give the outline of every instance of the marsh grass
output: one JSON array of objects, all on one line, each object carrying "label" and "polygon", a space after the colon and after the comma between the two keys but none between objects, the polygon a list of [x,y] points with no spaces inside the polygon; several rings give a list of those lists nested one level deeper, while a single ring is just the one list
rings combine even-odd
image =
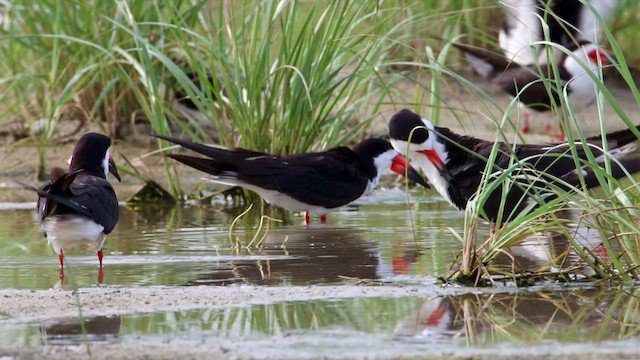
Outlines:
[{"label": "marsh grass", "polygon": [[[596,174],[600,189],[595,193],[585,188],[581,170],[581,183],[576,186],[564,185],[561,179],[555,179],[560,186],[549,187],[545,186],[537,187],[534,182],[541,179],[540,173],[528,170],[524,159],[514,160],[506,169],[494,170],[495,158],[499,151],[505,150],[498,147],[499,142],[509,143],[500,129],[514,125],[505,117],[494,120],[496,127],[496,141],[489,157],[480,188],[469,202],[465,214],[464,249],[455,278],[476,283],[480,278],[490,282],[492,276],[486,265],[490,264],[496,256],[532,233],[563,233],[581,258],[596,274],[598,278],[620,281],[638,280],[638,258],[637,253],[640,230],[638,223],[638,206],[640,199],[634,176],[628,173],[619,181],[610,175],[612,167],[616,162],[615,153],[609,151],[606,139],[606,130],[603,107],[611,107],[634,133],[639,136],[634,124],[598,75],[590,75],[596,83],[600,94],[594,106],[598,114],[602,139],[599,143],[587,145],[586,136],[582,129],[579,116],[567,102],[568,95],[564,85],[544,79],[545,87],[562,95],[559,104],[553,104],[553,112],[560,115],[563,128],[567,130],[567,140],[571,145],[562,156],[573,158],[576,168],[590,171]],[[474,225],[482,215],[483,204],[495,197],[494,190],[501,186],[503,204],[507,189],[516,186],[527,189],[534,199],[525,210],[514,216],[501,212],[498,219],[511,219],[492,234],[478,234]],[[578,242],[566,227],[577,219],[568,219],[558,216],[559,210],[567,210],[577,214],[580,225],[597,230],[607,255],[602,255]],[[619,45],[609,31],[605,30],[614,58],[612,67],[618,71],[636,100],[640,104],[637,89]],[[593,153],[596,148],[606,154],[598,161]],[[562,265],[563,258],[553,260],[549,266]],[[586,160],[581,160],[578,156],[579,151],[586,153]],[[552,71],[557,74],[558,70],[554,63]],[[559,49],[568,55],[573,56],[565,49]],[[515,106],[516,97],[508,107]],[[545,41],[544,45],[558,47]],[[585,269],[573,268],[579,273]]]},{"label": "marsh grass", "polygon": [[[234,227],[244,216],[251,212],[254,204],[250,204],[247,208],[234,219],[229,227],[228,234],[230,244],[238,250],[243,249],[249,250],[258,249],[266,238],[269,232],[271,222],[282,223],[282,220],[278,219],[262,214],[261,213],[259,222],[253,235],[250,239],[245,241],[239,236],[234,233]],[[287,241],[286,236],[283,240],[283,245]]]}]

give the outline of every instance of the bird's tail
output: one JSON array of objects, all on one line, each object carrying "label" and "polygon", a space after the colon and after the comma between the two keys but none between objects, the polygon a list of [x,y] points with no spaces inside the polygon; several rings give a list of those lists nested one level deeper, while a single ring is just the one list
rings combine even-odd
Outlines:
[{"label": "bird's tail", "polygon": [[203,158],[190,156],[179,154],[168,154],[167,156],[184,164],[191,167],[209,174],[214,175],[220,175],[223,171],[228,170],[228,165],[213,159]]},{"label": "bird's tail", "polygon": [[[247,158],[266,155],[264,153],[240,148],[231,150],[209,146],[175,138],[159,135],[151,135],[170,142],[211,158],[215,163],[204,164],[204,161],[209,159],[183,157],[172,155],[170,157],[182,162],[178,157],[186,161],[195,162],[197,166],[192,166],[202,171],[209,172],[201,167],[205,167],[213,169],[217,166],[222,166],[224,171],[236,171],[238,166]],[[191,167],[187,162],[183,162]]]}]

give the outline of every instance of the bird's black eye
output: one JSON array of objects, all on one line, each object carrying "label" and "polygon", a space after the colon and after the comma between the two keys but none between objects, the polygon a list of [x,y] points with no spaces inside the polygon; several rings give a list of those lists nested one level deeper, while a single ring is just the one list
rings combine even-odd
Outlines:
[{"label": "bird's black eye", "polygon": [[425,125],[419,115],[407,109],[403,109],[393,115],[389,122],[389,135],[391,139],[406,141],[409,141],[409,137],[411,137],[410,142],[416,144],[421,144],[428,140],[429,135],[428,130],[424,127]]}]

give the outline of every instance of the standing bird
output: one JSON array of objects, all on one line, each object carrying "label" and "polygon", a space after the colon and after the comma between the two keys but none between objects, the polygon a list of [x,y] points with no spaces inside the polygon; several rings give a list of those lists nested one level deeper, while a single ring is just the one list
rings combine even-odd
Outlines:
[{"label": "standing bird", "polygon": [[[391,143],[396,150],[405,155],[425,172],[432,186],[451,204],[460,210],[464,210],[469,200],[478,190],[481,185],[494,142],[457,134],[446,128],[434,126],[431,122],[406,109],[393,115],[389,123],[389,131]],[[553,196],[553,189],[569,190],[573,187],[580,187],[582,183],[588,188],[597,187],[599,183],[596,175],[591,167],[577,168],[568,143],[537,145],[532,144],[514,145],[499,143],[492,173],[496,175],[515,165],[517,169],[508,177],[516,182],[505,190],[502,183],[495,188],[482,206],[480,213],[486,220],[498,225],[508,222],[529,206],[532,201],[539,203],[545,200],[548,195]],[[606,134],[609,152],[618,159],[634,150],[638,139],[631,129]],[[629,173],[640,171],[640,158],[620,159],[618,164],[612,160],[610,177],[620,178]],[[601,136],[587,138],[591,152],[599,164],[604,161]],[[574,147],[578,157],[587,164],[588,160],[584,146],[578,143]]]},{"label": "standing bird", "polygon": [[[519,103],[535,111],[542,112],[549,112],[560,107],[561,103],[561,95],[557,87],[566,88],[570,105],[577,111],[584,109],[596,100],[597,94],[597,86],[592,77],[600,78],[599,68],[608,62],[605,51],[594,44],[582,41],[577,48],[573,49],[571,56],[563,52],[556,64],[527,65],[520,65],[499,54],[462,44],[456,44],[464,53],[472,68],[483,77],[492,82],[503,91],[518,99]],[[528,114],[524,113],[521,131],[524,133],[528,132],[529,126]],[[560,131],[556,136],[557,140],[564,141],[564,133],[560,125]],[[554,127],[548,122],[546,126],[547,131],[552,132]]]},{"label": "standing bird", "polygon": [[[521,65],[527,65],[547,63],[547,48],[543,42],[547,41],[569,48],[574,47],[581,42],[585,41],[597,44],[601,36],[602,26],[614,13],[618,4],[618,0],[508,0],[500,0],[507,19],[499,33],[498,42],[506,58]],[[543,27],[547,28],[549,38],[546,38]],[[560,55],[552,50],[552,56]],[[598,20],[597,16],[602,17],[602,22]]]},{"label": "standing bird", "polygon": [[399,174],[404,175],[406,170],[408,178],[428,188],[429,186],[417,171],[408,165],[404,157],[395,152],[388,141],[376,138],[364,140],[352,150],[346,147],[338,147],[322,152],[305,153],[286,156],[278,156],[242,149],[227,150],[194,143],[190,141],[155,135],[159,138],[174,143],[208,157],[204,158],[169,153],[169,157],[196,169],[214,175],[212,181],[222,184],[242,187],[255,192],[267,202],[291,211],[305,211],[305,223],[309,224],[309,214],[321,215],[321,223],[326,221],[326,213],[351,203],[374,190],[378,184],[382,172],[388,168]]},{"label": "standing bird", "polygon": [[103,253],[102,248],[107,236],[114,228],[118,220],[118,202],[113,187],[107,179],[109,171],[121,182],[120,176],[110,155],[111,140],[107,136],[96,133],[87,133],[79,139],[69,160],[69,167],[66,173],[61,168],[54,168],[51,173],[51,179],[43,188],[39,189],[23,184],[26,188],[38,192],[37,210],[43,233],[59,257],[61,279],[64,274],[64,250],[79,245],[85,245],[97,250],[100,270],[102,270]]}]

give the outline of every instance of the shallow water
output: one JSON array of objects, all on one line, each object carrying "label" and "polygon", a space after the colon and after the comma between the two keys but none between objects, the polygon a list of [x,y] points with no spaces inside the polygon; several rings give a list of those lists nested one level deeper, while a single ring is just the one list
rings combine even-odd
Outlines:
[{"label": "shallow water", "polygon": [[[432,195],[422,196],[420,205],[412,211],[417,238],[413,238],[411,222],[402,191],[396,190],[379,193],[379,204],[364,203],[329,215],[327,224],[320,224],[316,217],[310,226],[301,225],[302,217],[298,214],[289,215],[285,225],[273,222],[261,247],[248,249],[236,246],[236,238],[246,244],[255,236],[261,212],[256,209],[252,218],[243,218],[230,234],[229,227],[236,215],[213,206],[155,207],[136,209],[121,207],[121,218],[116,228],[108,238],[104,250],[104,284],[131,285],[224,285],[235,283],[246,283],[266,285],[296,285],[340,282],[345,277],[368,279],[382,279],[442,274],[459,249],[459,243],[446,227],[461,231],[463,214],[450,208]],[[39,232],[34,209],[9,209],[0,212],[0,288],[45,289],[55,286],[58,276],[58,258]],[[98,283],[97,257],[83,248],[66,252],[65,284],[73,280],[75,286],[89,286]]]},{"label": "shallow water", "polygon": [[[152,339],[167,343],[187,340],[218,346],[231,346],[236,354],[261,355],[272,353],[294,357],[320,353],[325,356],[340,355],[361,355],[364,348],[368,354],[386,355],[401,354],[452,354],[468,348],[486,349],[491,347],[516,354],[528,345],[528,352],[540,351],[541,347],[556,349],[560,353],[569,351],[567,347],[587,343],[601,343],[625,348],[637,346],[638,292],[634,290],[609,291],[605,289],[556,290],[550,291],[464,295],[460,296],[380,298],[278,302],[261,305],[141,314],[91,317],[85,320],[86,334],[82,335],[79,318],[66,318],[9,326],[0,330],[0,348],[20,346],[63,345],[81,346],[87,340],[95,344],[127,343]],[[581,351],[576,347],[571,352]]]},{"label": "shallow water", "polygon": [[[100,282],[96,255],[80,249],[67,253],[65,277],[61,284],[58,278],[58,259],[40,233],[33,208],[21,205],[4,206],[0,213],[0,288],[35,289],[89,287],[101,282],[106,286],[236,286],[244,284],[267,286],[353,284],[362,279],[395,284],[433,282],[434,276],[444,275],[461,247],[457,236],[463,229],[463,214],[451,208],[433,193],[411,192],[411,207],[406,204],[406,195],[400,190],[379,191],[357,205],[329,215],[327,224],[301,225],[302,217],[298,214],[289,215],[283,224],[272,222],[262,246],[249,248],[235,246],[235,238],[245,243],[261,238],[264,232],[256,233],[261,212],[258,208],[229,229],[238,211],[228,211],[216,206],[121,208],[121,220],[105,244],[104,273]],[[328,356],[342,354],[394,354],[443,352],[449,353],[472,347],[504,347],[515,350],[521,345],[575,344],[625,340],[636,346],[638,326],[638,295],[635,291],[583,289],[565,290],[557,288],[542,291],[468,295],[468,288],[458,296],[435,297],[365,298],[278,302],[259,305],[139,314],[98,316],[87,319],[86,334],[82,335],[79,318],[53,318],[35,323],[15,321],[0,328],[0,347],[55,345],[79,345],[87,338],[91,343],[125,343],[151,339],[157,342],[190,339],[223,346],[233,343],[237,352],[245,347],[236,345],[247,342],[248,355],[278,353],[280,344],[285,342],[290,356],[296,357],[313,348]],[[569,246],[565,239],[543,234],[526,239],[497,263],[529,270],[538,269]],[[479,232],[489,232],[488,224],[480,224]],[[275,212],[272,217],[281,217],[283,213]]]}]

